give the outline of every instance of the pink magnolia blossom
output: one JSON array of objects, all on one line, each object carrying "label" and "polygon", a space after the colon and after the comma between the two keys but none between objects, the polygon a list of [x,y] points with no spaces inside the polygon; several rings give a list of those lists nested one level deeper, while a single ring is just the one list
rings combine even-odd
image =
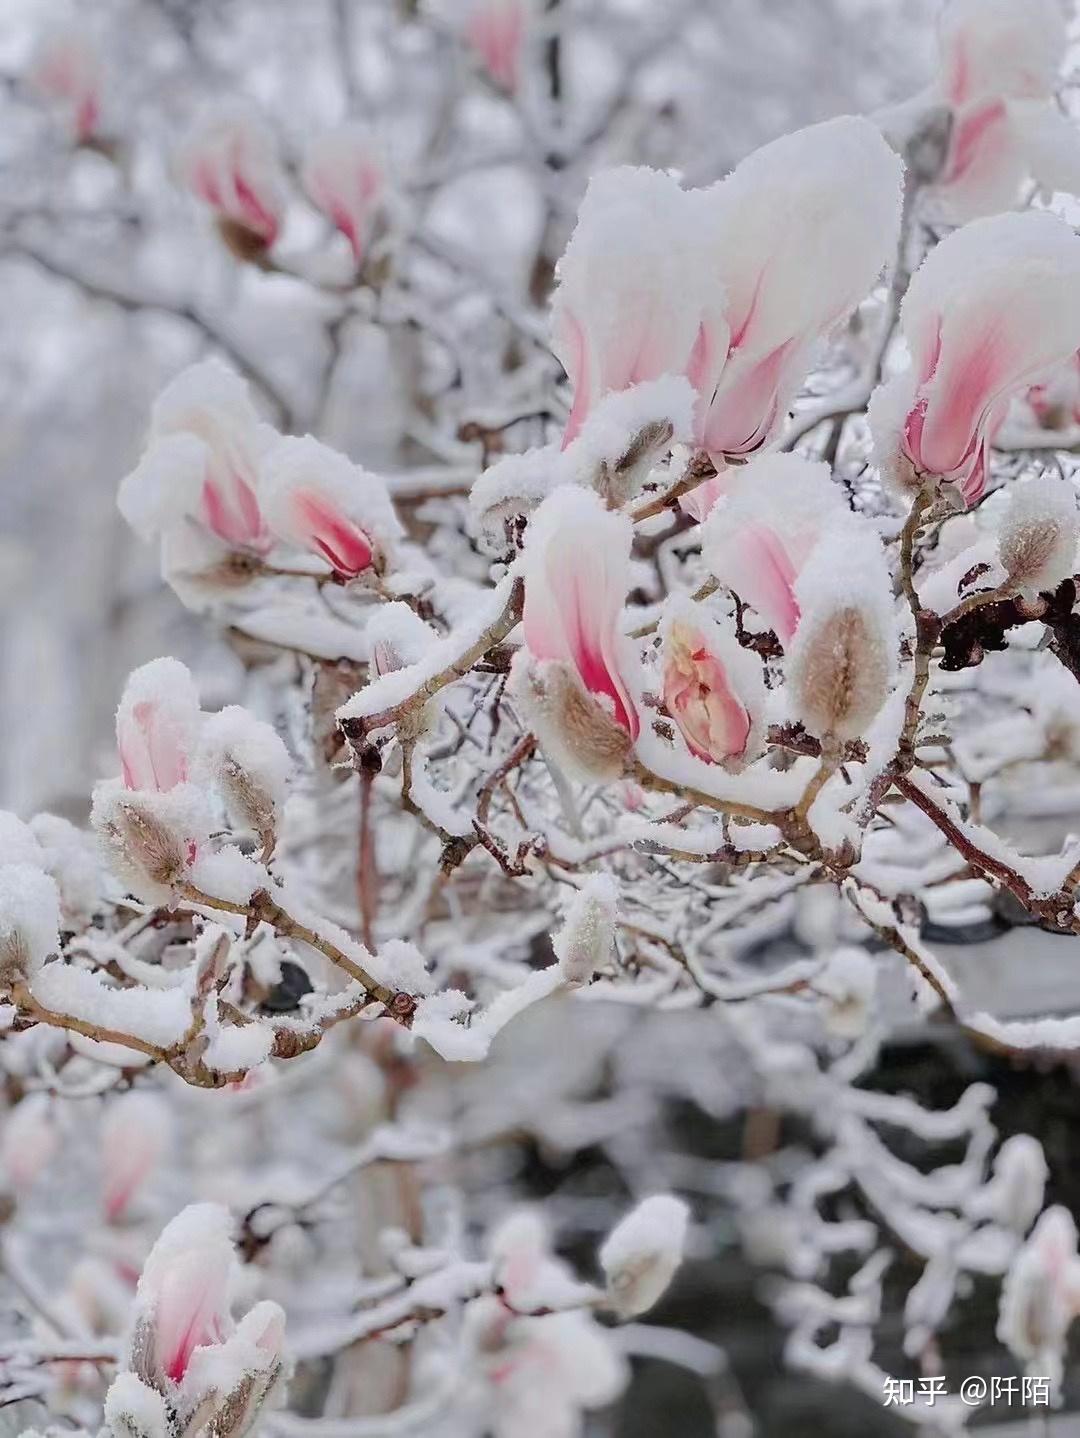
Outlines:
[{"label": "pink magnolia blossom", "polygon": [[368,571],[382,571],[401,530],[383,480],[310,436],[282,438],[268,456],[264,474],[264,507],[268,524],[278,538],[318,555],[342,578],[354,578]]},{"label": "pink magnolia blossom", "polygon": [[171,1133],[171,1110],[156,1094],[134,1091],[114,1099],[108,1104],[101,1130],[101,1167],[103,1178],[103,1198],[106,1217],[113,1224],[125,1216],[139,1191],[146,1183],[169,1146]]},{"label": "pink magnolia blossom", "polygon": [[[718,185],[691,197],[710,261],[725,293],[723,309],[704,304],[688,375],[700,394],[698,441],[717,461],[748,456],[773,441],[809,367],[818,342],[865,297],[894,253],[899,223],[902,166],[872,122],[849,115],[788,134],[754,152]],[[848,203],[853,189],[860,196],[858,205]]]},{"label": "pink magnolia blossom", "polygon": [[1040,426],[1046,429],[1059,429],[1080,423],[1080,351],[1051,371],[1028,389],[1023,398]]},{"label": "pink magnolia blossom", "polygon": [[163,1229],[143,1267],[136,1293],[137,1312],[152,1336],[147,1360],[152,1374],[173,1384],[182,1383],[196,1349],[223,1343],[233,1329],[229,1303],[237,1266],[232,1239],[232,1221],[226,1210],[215,1204],[203,1203],[187,1206]]},{"label": "pink magnolia blossom", "polygon": [[1057,0],[951,0],[943,12],[939,32],[941,63],[935,91],[952,112],[952,130],[943,172],[932,190],[932,205],[944,219],[956,224],[1013,207],[1024,179],[1030,176],[1049,189],[1075,190],[1080,184],[1080,135],[1052,102],[1066,46],[1065,22]]},{"label": "pink magnolia blossom", "polygon": [[630,552],[633,531],[627,516],[607,511],[597,494],[569,485],[554,492],[537,510],[529,526],[524,556],[525,592],[523,621],[526,648],[534,660],[568,664],[585,690],[603,703],[633,740],[637,736],[640,722],[626,678],[629,666],[620,625],[623,607],[630,584]]},{"label": "pink magnolia blossom", "polygon": [[795,592],[799,575],[825,533],[851,519],[838,487],[832,482],[827,465],[794,455],[777,454],[762,456],[739,470],[722,500],[713,508],[702,534],[702,556],[714,576],[754,609],[785,646],[793,638],[802,612]]},{"label": "pink magnolia blossom", "polygon": [[577,225],[557,269],[558,284],[553,305],[553,349],[567,373],[573,389],[573,402],[563,442],[565,447],[576,438],[591,410],[605,395],[686,370],[701,322],[702,298],[696,274],[688,272],[687,247],[694,223],[690,198],[669,175],[644,168],[623,167],[602,172],[591,180],[579,210]]},{"label": "pink magnolia blossom", "polygon": [[138,466],[121,483],[117,501],[122,514],[142,538],[166,537],[192,523],[226,550],[244,550],[263,555],[272,543],[257,497],[260,465],[274,433],[255,410],[246,384],[233,370],[214,358],[186,367],[162,392],[153,407],[148,445]]},{"label": "pink magnolia blossom", "polygon": [[760,746],[760,722],[765,700],[764,681],[760,662],[739,645],[734,633],[721,627],[704,606],[687,599],[670,600],[661,626],[664,704],[693,754],[704,761],[736,768],[756,757]]},{"label": "pink magnolia blossom", "polygon": [[386,182],[384,162],[378,145],[365,126],[348,124],[313,139],[306,150],[301,173],[303,186],[312,202],[349,241],[357,267],[362,264],[382,209]]},{"label": "pink magnolia blossom", "polygon": [[271,130],[259,117],[245,108],[226,104],[207,115],[190,135],[180,155],[180,170],[186,187],[224,221],[231,223],[265,249],[274,245],[280,231],[285,207],[284,183]]},{"label": "pink magnolia blossom", "polygon": [[965,506],[974,503],[984,492],[988,476],[990,445],[1011,400],[1049,368],[1069,358],[1080,346],[1080,240],[1064,222],[1045,212],[1001,215],[972,223],[949,236],[932,251],[914,277],[901,309],[901,325],[911,356],[911,368],[878,391],[869,409],[878,461],[887,478],[904,487],[934,479],[952,485]]},{"label": "pink magnolia blossom", "polygon": [[42,1093],[29,1093],[4,1114],[0,1129],[0,1186],[20,1195],[28,1193],[55,1156],[60,1142],[53,1099]]},{"label": "pink magnolia blossom", "polygon": [[183,664],[172,658],[158,658],[132,672],[125,687],[117,713],[116,729],[123,781],[126,789],[165,792],[188,780],[194,744],[201,717],[198,695],[189,672]]},{"label": "pink magnolia blossom", "polygon": [[82,26],[71,24],[52,31],[43,38],[33,61],[31,81],[40,94],[63,105],[69,114],[72,133],[79,144],[89,143],[98,132],[101,120],[104,73],[100,51],[90,32]]},{"label": "pink magnolia blossom", "polygon": [[496,85],[512,94],[518,87],[527,36],[529,13],[528,0],[470,0],[464,31],[466,40],[482,66]]}]

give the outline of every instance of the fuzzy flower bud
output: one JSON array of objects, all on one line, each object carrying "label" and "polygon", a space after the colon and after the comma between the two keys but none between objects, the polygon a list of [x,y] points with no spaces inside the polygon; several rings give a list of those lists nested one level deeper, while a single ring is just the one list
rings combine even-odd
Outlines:
[{"label": "fuzzy flower bud", "polygon": [[999,532],[999,557],[1010,584],[1026,597],[1034,597],[1040,592],[1053,589],[1075,571],[1080,522],[1074,490],[1068,482],[1048,474],[1035,478],[1012,489]]},{"label": "fuzzy flower bud", "polygon": [[240,706],[230,706],[205,719],[201,733],[197,769],[219,790],[234,824],[254,830],[266,854],[273,850],[278,820],[292,772],[292,760],[282,740],[270,725],[256,718]]},{"label": "fuzzy flower bud", "polygon": [[35,866],[24,864],[0,864],[0,993],[7,991],[16,980],[31,978],[44,962],[47,956],[58,949],[59,895],[55,881]]},{"label": "fuzzy flower bud", "polygon": [[545,751],[566,773],[583,781],[613,781],[622,775],[633,747],[628,733],[583,686],[569,664],[553,660],[537,662],[524,654],[515,657],[511,672],[511,686],[514,696]]},{"label": "fuzzy flower bud", "polygon": [[553,947],[564,981],[575,986],[587,983],[602,964],[610,957],[614,944],[618,894],[617,882],[609,873],[591,875],[568,906],[562,926],[553,938]]},{"label": "fuzzy flower bud", "polygon": [[162,1395],[131,1372],[120,1372],[108,1390],[104,1406],[106,1432],[113,1438],[165,1438],[170,1431],[165,1401]]},{"label": "fuzzy flower bud", "polygon": [[655,1195],[644,1200],[613,1229],[600,1250],[600,1262],[607,1279],[608,1296],[617,1314],[623,1319],[635,1317],[653,1307],[667,1289],[683,1257],[689,1214],[687,1204],[671,1195]]}]

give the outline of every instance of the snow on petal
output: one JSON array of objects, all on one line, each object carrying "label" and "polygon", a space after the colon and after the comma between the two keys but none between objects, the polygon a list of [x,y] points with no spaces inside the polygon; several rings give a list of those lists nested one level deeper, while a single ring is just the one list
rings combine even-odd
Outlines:
[{"label": "snow on petal", "polygon": [[620,626],[622,611],[630,584],[631,523],[627,516],[607,511],[597,494],[569,486],[554,492],[537,510],[529,526],[524,555],[525,595],[523,621],[526,647],[534,660],[570,664],[585,690],[608,706],[619,725],[635,738],[640,723],[626,679],[629,663]]},{"label": "snow on petal", "polygon": [[908,370],[877,392],[870,414],[878,458],[887,474],[908,486],[932,478],[952,485],[966,506],[983,494],[988,478],[989,448],[1011,398],[1080,348],[1080,238],[1060,219],[1040,211],[981,219],[948,236],[928,255],[914,277],[901,308],[901,325],[912,360]]},{"label": "snow on petal", "polygon": [[302,184],[310,200],[349,241],[357,267],[363,263],[382,210],[386,185],[385,161],[380,146],[368,128],[358,123],[350,123],[312,138],[305,151],[301,171]]},{"label": "snow on petal", "polygon": [[263,476],[263,504],[268,524],[278,538],[320,556],[342,577],[353,578],[368,570],[382,571],[401,530],[384,482],[378,476],[352,463],[347,457],[310,436],[282,438],[268,455]]},{"label": "snow on petal", "polygon": [[732,628],[721,625],[705,606],[683,596],[672,596],[665,605],[660,625],[663,702],[693,754],[704,761],[738,769],[761,753],[765,686],[760,660],[740,645]]},{"label": "snow on petal", "polygon": [[[601,172],[592,178],[580,206],[575,229],[557,268],[558,283],[553,304],[553,350],[565,368],[573,390],[573,404],[563,443],[576,438],[591,410],[606,394],[687,369],[701,325],[702,297],[694,274],[687,272],[695,211],[691,197],[667,174],[645,168],[621,167]],[[716,337],[720,349],[726,348],[726,334]]]},{"label": "snow on petal", "polygon": [[[865,297],[894,253],[899,226],[902,166],[873,123],[848,115],[786,135],[750,154],[723,182],[691,196],[695,225],[703,233],[709,271],[725,289],[725,335],[701,333],[690,376],[701,397],[697,441],[716,458],[748,455],[773,439],[808,368],[817,342]],[[693,276],[683,277],[682,286],[692,288]],[[853,191],[860,195],[857,206],[848,201]]]},{"label": "snow on petal", "polygon": [[202,117],[186,140],[179,157],[180,170],[185,186],[224,222],[235,227],[253,246],[263,249],[273,246],[281,229],[285,207],[284,181],[273,133],[263,119],[247,107],[229,103],[219,105]]}]

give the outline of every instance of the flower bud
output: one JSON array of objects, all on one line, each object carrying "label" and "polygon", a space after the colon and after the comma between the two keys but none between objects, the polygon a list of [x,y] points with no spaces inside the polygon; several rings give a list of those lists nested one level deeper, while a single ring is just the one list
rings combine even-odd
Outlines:
[{"label": "flower bud", "polygon": [[1042,475],[1012,489],[999,532],[999,556],[1010,586],[1026,597],[1034,597],[1040,592],[1053,589],[1074,572],[1080,519],[1072,486],[1064,480],[1050,475]]},{"label": "flower bud", "polygon": [[632,749],[630,734],[584,689],[571,665],[560,661],[532,661],[526,654],[515,656],[511,674],[513,692],[545,752],[567,773],[584,781],[611,781],[621,777]]},{"label": "flower bud", "polygon": [[7,992],[16,981],[30,979],[42,965],[49,954],[59,949],[59,895],[55,881],[36,867],[28,864],[0,864],[0,993]]},{"label": "flower bud", "polygon": [[613,1229],[600,1250],[600,1262],[607,1279],[607,1292],[613,1308],[621,1318],[632,1318],[650,1309],[665,1292],[682,1260],[689,1214],[686,1203],[670,1195],[656,1195],[644,1200]]},{"label": "flower bud", "polygon": [[126,790],[117,780],[100,783],[94,792],[90,821],[103,842],[107,858],[117,877],[146,902],[166,903],[178,884],[184,880],[209,835],[209,820],[202,795],[191,784],[183,783],[164,793]]},{"label": "flower bud", "polygon": [[266,855],[273,851],[278,819],[292,771],[292,760],[282,740],[270,725],[256,718],[240,706],[230,706],[205,719],[200,737],[198,770],[219,790],[234,824],[254,830]]},{"label": "flower bud", "polygon": [[599,967],[610,958],[614,946],[618,886],[612,875],[604,873],[590,876],[568,906],[562,926],[553,938],[553,948],[566,984],[578,986],[589,982]]},{"label": "flower bud", "polygon": [[761,754],[765,688],[761,665],[757,657],[742,649],[732,631],[721,627],[704,607],[687,599],[669,601],[661,624],[664,704],[693,754],[705,761],[737,770]]},{"label": "flower bud", "polygon": [[808,731],[819,738],[853,739],[862,735],[886,698],[889,668],[883,644],[859,609],[843,606],[802,626],[788,664],[788,680],[795,697],[796,713]]}]

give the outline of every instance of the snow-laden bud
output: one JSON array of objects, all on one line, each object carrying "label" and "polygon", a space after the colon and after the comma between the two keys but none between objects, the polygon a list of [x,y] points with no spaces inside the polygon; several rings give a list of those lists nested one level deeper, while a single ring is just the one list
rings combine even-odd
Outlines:
[{"label": "snow-laden bud", "polygon": [[104,1212],[109,1222],[115,1223],[123,1220],[170,1145],[172,1128],[172,1112],[160,1096],[150,1092],[134,1091],[108,1100],[102,1125],[100,1149]]},{"label": "snow-laden bud", "polygon": [[1016,1357],[1024,1361],[1029,1373],[1050,1377],[1053,1392],[1060,1386],[1068,1331],[1080,1307],[1080,1259],[1077,1255],[1077,1231],[1072,1216],[1063,1206],[1045,1210],[1030,1236],[1015,1257],[1003,1283],[996,1331],[998,1337]]},{"label": "snow-laden bud", "polygon": [[285,1376],[283,1354],[285,1327],[284,1313],[277,1303],[265,1300],[256,1304],[237,1325],[234,1332],[220,1346],[199,1348],[193,1353],[184,1386],[194,1393],[208,1395],[202,1401],[213,1404],[214,1414],[210,1427],[216,1438],[241,1438],[250,1431],[259,1413],[282,1385]]},{"label": "snow-laden bud", "polygon": [[527,519],[552,491],[568,479],[560,447],[553,444],[500,458],[477,477],[470,491],[470,508],[473,528],[486,552],[499,556],[517,547]]},{"label": "snow-laden bud", "polygon": [[630,586],[631,523],[627,516],[606,511],[597,494],[567,486],[550,496],[539,508],[529,526],[523,561],[525,588],[523,623],[526,650],[534,661],[561,665],[577,677],[583,690],[604,705],[603,712],[635,739],[640,722],[626,681],[631,662],[620,626],[624,602]]},{"label": "snow-laden bud", "polygon": [[0,994],[8,991],[14,982],[31,978],[43,964],[48,955],[59,949],[59,894],[55,881],[38,867],[26,864],[1,864],[0,869]]},{"label": "snow-laden bud", "polygon": [[1032,597],[1043,591],[1051,590],[1075,572],[1077,544],[1080,537],[1080,522],[1074,489],[1068,481],[1046,473],[1013,487],[999,527],[998,551],[1009,585],[1025,596]]},{"label": "snow-laden bud", "polygon": [[785,678],[792,700],[793,715],[818,739],[842,741],[862,737],[887,697],[894,672],[898,635],[888,570],[880,544],[870,528],[854,550],[850,539],[858,530],[853,524],[850,531],[820,545],[795,586],[801,617],[793,640],[787,651]]},{"label": "snow-laden bud", "polygon": [[385,162],[380,146],[368,127],[357,123],[350,123],[313,138],[307,146],[302,163],[301,178],[305,191],[312,202],[349,241],[358,270],[363,263],[382,213],[386,183]]},{"label": "snow-laden bud", "polygon": [[265,854],[273,851],[280,816],[293,768],[292,759],[283,742],[272,726],[256,718],[241,706],[230,706],[203,720],[196,763],[197,773],[218,790],[225,802],[230,818],[235,825],[252,830],[257,836]]},{"label": "snow-laden bud", "polygon": [[171,1431],[164,1396],[153,1387],[143,1382],[133,1372],[120,1372],[107,1392],[104,1404],[104,1417],[109,1438],[166,1438]]},{"label": "snow-laden bud", "polygon": [[42,812],[32,818],[29,827],[42,848],[42,866],[56,881],[60,895],[63,927],[73,929],[82,926],[90,919],[99,906],[100,875],[98,858],[94,843],[88,834],[60,816]]},{"label": "snow-laden bud", "polygon": [[509,93],[516,92],[520,80],[532,0],[467,0],[464,34],[467,43],[493,82]]},{"label": "snow-laden bud", "polygon": [[563,978],[567,984],[577,986],[588,983],[600,967],[610,960],[614,948],[618,898],[618,885],[612,874],[603,873],[590,876],[575,894],[568,907],[561,927],[552,939],[553,949]]},{"label": "snow-laden bud", "polygon": [[97,136],[101,121],[104,84],[104,68],[100,50],[92,33],[83,24],[71,23],[50,31],[42,38],[33,60],[29,78],[34,88],[45,98],[63,106],[73,138],[79,144],[86,144]]},{"label": "snow-laden bud", "polygon": [[129,675],[116,715],[117,744],[124,786],[132,790],[168,791],[187,781],[191,772],[193,751],[202,718],[198,694],[188,668],[174,658],[162,657],[141,666]]},{"label": "snow-laden bud", "polygon": [[215,213],[223,239],[241,260],[259,260],[275,242],[280,231],[285,209],[285,187],[273,132],[261,117],[243,105],[223,104],[204,115],[186,140],[179,155],[180,172],[186,187]]},{"label": "snow-laden bud", "polygon": [[974,1219],[988,1219],[1021,1236],[1027,1233],[1043,1206],[1046,1182],[1049,1172],[1042,1146],[1036,1138],[1026,1134],[1017,1134],[1006,1140],[997,1152],[990,1180],[974,1193],[964,1209]]},{"label": "snow-laden bud", "polygon": [[706,762],[721,764],[730,769],[740,769],[762,753],[766,693],[761,663],[757,657],[740,646],[732,629],[719,623],[705,607],[684,596],[672,596],[665,605],[660,624],[663,702],[692,753]]},{"label": "snow-laden bud", "polygon": [[[438,640],[438,634],[405,601],[394,601],[379,606],[369,623],[366,632],[370,655],[370,671],[379,678],[419,662]],[[415,740],[428,732],[440,707],[440,696],[436,697],[408,714],[398,722],[399,737]]]},{"label": "snow-laden bud", "polygon": [[911,356],[911,367],[875,392],[869,411],[877,461],[885,477],[902,490],[935,480],[951,486],[962,504],[970,506],[983,494],[988,477],[990,444],[1010,401],[1045,370],[1071,356],[1080,346],[1080,239],[1064,221],[1041,211],[979,220],[950,235],[932,250],[913,278],[901,307],[901,325]]},{"label": "snow-laden bud", "polygon": [[59,1148],[59,1137],[52,1097],[42,1093],[32,1093],[25,1096],[4,1115],[0,1130],[0,1187],[18,1196],[28,1194]]},{"label": "snow-laden bud", "polygon": [[186,877],[209,838],[210,820],[203,795],[192,784],[180,784],[167,792],[131,791],[116,781],[104,781],[94,788],[90,820],[102,842],[107,860],[118,878],[147,903],[166,903]]},{"label": "snow-laden bud", "polygon": [[583,782],[611,782],[621,777],[634,747],[629,732],[583,687],[576,671],[563,661],[533,661],[527,651],[516,655],[511,667],[510,689],[529,727],[535,733],[546,755],[562,770]]},{"label": "snow-laden bud", "polygon": [[225,364],[211,358],[186,368],[167,385],[153,406],[148,445],[137,467],[121,482],[117,507],[136,533],[145,540],[173,539],[195,527],[212,540],[220,550],[264,554],[271,544],[257,498],[261,461],[275,434],[258,416],[245,381]]},{"label": "snow-laden bud", "polygon": [[851,516],[826,463],[808,461],[797,455],[765,455],[741,468],[712,512],[702,531],[702,554],[705,563],[717,580],[752,608],[785,645],[792,640],[801,613],[795,591],[798,577],[823,536],[850,522]]},{"label": "snow-laden bud", "polygon": [[267,524],[280,539],[322,557],[339,577],[353,578],[367,571],[383,573],[402,530],[382,479],[348,460],[344,455],[310,436],[281,438],[266,459],[262,495]]},{"label": "snow-laden bud", "polygon": [[556,474],[559,482],[571,482],[595,489],[610,507],[617,508],[635,497],[655,464],[676,443],[688,443],[692,436],[695,395],[688,381],[683,376],[667,375],[604,396],[592,408],[576,439],[565,448]]},{"label": "snow-laden bud", "polygon": [[876,990],[877,968],[871,956],[863,949],[852,946],[838,948],[830,956],[824,968],[813,980],[813,990],[826,1000],[825,1023],[830,1032],[843,1039],[857,1039],[865,1030]]},{"label": "snow-laden bud", "polygon": [[621,1318],[632,1318],[652,1308],[667,1289],[683,1258],[687,1229],[690,1213],[684,1201],[669,1195],[655,1195],[642,1201],[612,1230],[600,1250],[599,1259],[607,1280],[607,1293],[612,1306]]},{"label": "snow-laden bud", "polygon": [[[694,219],[690,198],[669,175],[645,168],[620,167],[594,175],[579,208],[577,225],[557,268],[558,284],[553,303],[553,350],[565,368],[573,390],[573,403],[563,443],[574,440],[594,405],[608,393],[686,370],[701,320],[702,298],[699,276],[692,269],[687,245]],[[719,278],[711,287],[720,290]]]},{"label": "snow-laden bud", "polygon": [[[711,270],[726,292],[722,311],[702,302],[700,329],[688,373],[700,395],[697,442],[717,460],[745,457],[773,440],[810,365],[817,342],[864,298],[895,251],[900,219],[902,165],[874,124],[864,118],[845,116],[786,135],[750,154],[723,182],[693,196],[694,221],[704,238]],[[676,285],[691,290],[694,274],[676,280]],[[852,192],[860,194],[858,206],[848,204]]]},{"label": "snow-laden bud", "polygon": [[30,826],[9,810],[0,810],[0,864],[28,864],[42,868],[46,867],[45,855],[40,843]]}]

